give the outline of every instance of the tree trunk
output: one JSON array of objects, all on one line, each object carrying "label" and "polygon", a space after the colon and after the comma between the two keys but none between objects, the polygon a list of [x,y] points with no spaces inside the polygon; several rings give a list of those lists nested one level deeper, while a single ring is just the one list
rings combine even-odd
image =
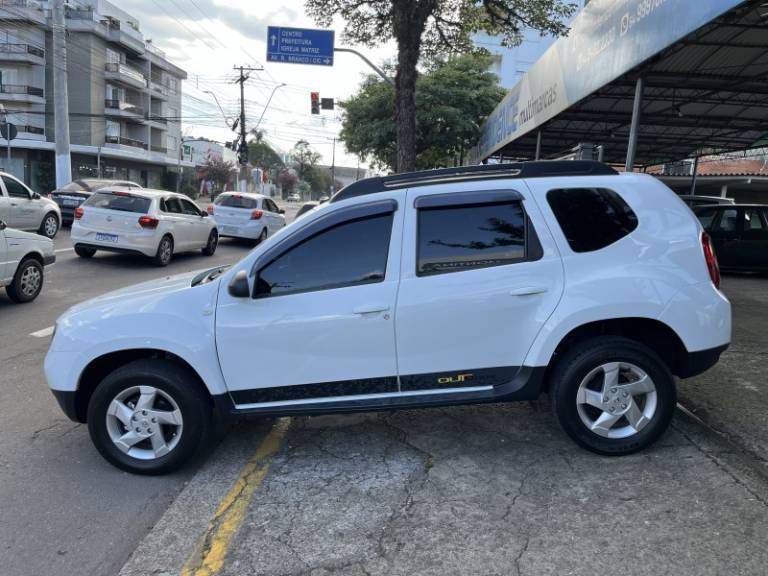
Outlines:
[{"label": "tree trunk", "polygon": [[416,166],[416,92],[417,66],[421,48],[421,39],[429,16],[435,8],[437,0],[393,0],[393,32],[398,45],[398,68],[395,80],[395,115],[397,146],[397,165],[394,170],[399,173],[414,171]]}]

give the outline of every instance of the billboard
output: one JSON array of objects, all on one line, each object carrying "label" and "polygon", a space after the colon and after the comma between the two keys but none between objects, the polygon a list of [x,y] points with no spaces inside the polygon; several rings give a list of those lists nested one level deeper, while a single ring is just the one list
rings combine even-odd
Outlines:
[{"label": "billboard", "polygon": [[596,0],[592,0],[575,18],[568,36],[555,42],[508,93],[483,125],[480,139],[472,155],[475,162],[485,159],[504,146],[536,128],[597,90],[706,24],[746,1],[744,0]]}]

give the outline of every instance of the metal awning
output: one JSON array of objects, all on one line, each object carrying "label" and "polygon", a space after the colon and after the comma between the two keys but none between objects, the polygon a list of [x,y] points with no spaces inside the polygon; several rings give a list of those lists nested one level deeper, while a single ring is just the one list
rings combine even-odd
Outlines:
[{"label": "metal awning", "polygon": [[[478,148],[476,159],[483,160],[492,156],[514,159],[530,159],[536,156],[539,133],[541,158],[559,157],[582,142],[602,146],[605,162],[624,164],[627,159],[634,105],[638,94],[640,106],[634,165],[647,166],[708,154],[768,146],[768,2],[764,0],[741,2],[658,0],[649,4],[657,6],[655,13],[644,14],[650,26],[673,26],[658,33],[674,39],[675,23],[666,20],[695,20],[696,12],[711,10],[716,16],[667,45],[661,44],[651,56],[577,100],[570,94],[582,95],[570,88],[569,74],[602,74],[595,66],[612,66],[614,61],[601,62],[599,56],[621,60],[622,55],[606,55],[611,50],[643,49],[636,39],[623,43],[620,35],[629,17],[649,3],[639,0],[593,0],[574,23],[574,30],[583,37],[560,39],[551,49],[563,67],[564,53],[584,45],[585,27],[593,41],[596,30],[614,36],[614,41],[579,71],[562,69],[563,84],[570,102],[539,114],[539,121],[528,122],[525,130],[510,130],[505,126],[485,125],[486,133]],[[529,94],[542,93],[541,83],[532,78]],[[515,87],[494,114],[498,122],[499,112],[519,88]],[[543,56],[551,70],[553,57],[548,53]],[[547,107],[538,102],[533,110],[534,114]],[[503,134],[506,128],[509,138],[493,138],[494,134]],[[607,23],[588,22],[602,15]],[[652,29],[643,31],[646,36],[657,33]],[[607,7],[617,12],[605,15]],[[536,74],[536,63],[529,74]],[[521,106],[517,105],[515,111],[519,116]],[[611,29],[611,19],[618,23]],[[621,62],[614,69],[621,70]]]}]

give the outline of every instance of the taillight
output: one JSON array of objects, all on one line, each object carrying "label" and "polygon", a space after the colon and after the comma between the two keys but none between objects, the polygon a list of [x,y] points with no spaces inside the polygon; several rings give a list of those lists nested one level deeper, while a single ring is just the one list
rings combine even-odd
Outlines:
[{"label": "taillight", "polygon": [[251,220],[257,220],[261,218],[263,214],[262,210],[255,209],[257,210],[253,210],[251,216]]},{"label": "taillight", "polygon": [[705,259],[711,280],[715,287],[719,288],[721,279],[719,265],[714,249],[710,235],[705,231],[701,235],[702,246]]},{"label": "taillight", "polygon": [[214,213],[214,204],[209,204],[206,211],[209,215],[213,215]]},{"label": "taillight", "polygon": [[153,229],[157,228],[159,221],[158,219],[150,216],[145,216],[140,217],[138,221],[139,224],[142,228]]},{"label": "taillight", "polygon": [[74,212],[74,218],[79,220],[80,219],[81,219],[84,213],[84,209],[81,207],[77,207]]}]

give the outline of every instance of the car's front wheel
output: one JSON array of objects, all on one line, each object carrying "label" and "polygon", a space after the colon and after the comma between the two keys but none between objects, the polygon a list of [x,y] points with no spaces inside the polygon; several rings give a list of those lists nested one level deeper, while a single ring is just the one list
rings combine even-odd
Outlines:
[{"label": "car's front wheel", "polygon": [[88,406],[88,425],[91,439],[104,458],[121,469],[138,474],[162,474],[174,471],[185,465],[205,443],[210,430],[212,410],[209,399],[197,383],[197,377],[184,367],[159,359],[136,360],[114,371],[97,386]]},{"label": "car's front wheel", "polygon": [[27,258],[20,263],[15,274],[12,282],[6,287],[6,291],[10,299],[17,303],[24,303],[33,301],[40,293],[42,289],[44,280],[44,270],[39,261],[33,258]]},{"label": "car's front wheel", "polygon": [[52,239],[55,237],[58,232],[60,224],[58,218],[54,212],[49,212],[44,218],[39,229],[40,234]]},{"label": "car's front wheel", "polygon": [[647,447],[660,437],[670,424],[676,404],[676,389],[673,377],[668,367],[652,350],[637,342],[626,338],[605,336],[588,340],[572,348],[559,359],[552,374],[550,391],[554,410],[561,426],[572,439],[587,450],[606,455],[621,455],[633,453]]}]

